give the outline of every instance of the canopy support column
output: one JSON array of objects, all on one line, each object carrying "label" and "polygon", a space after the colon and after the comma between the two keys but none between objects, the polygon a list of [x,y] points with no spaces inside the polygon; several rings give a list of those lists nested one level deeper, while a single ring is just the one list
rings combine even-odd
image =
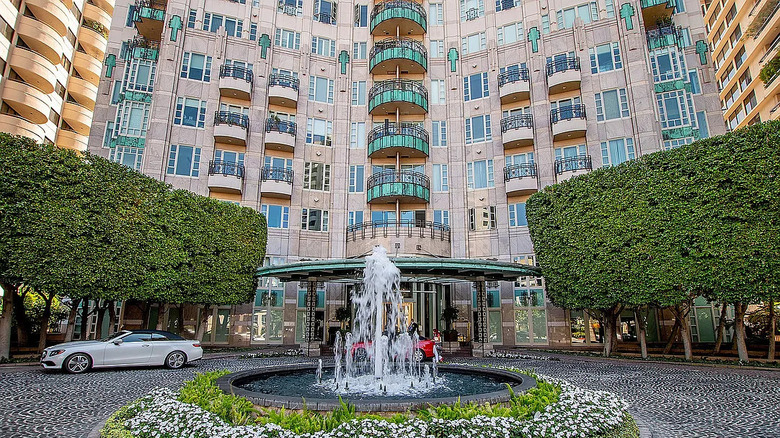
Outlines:
[{"label": "canopy support column", "polygon": [[307,280],[307,288],[305,304],[306,304],[305,337],[307,356],[312,357],[320,356],[320,342],[315,340],[316,338],[316,325],[315,321],[316,317],[317,295],[317,281],[316,277],[309,277]]},{"label": "canopy support column", "polygon": [[480,357],[484,357],[486,352],[491,350],[492,346],[489,341],[488,318],[486,284],[486,280],[484,276],[479,276],[474,283],[476,291],[476,313],[477,317],[475,322],[477,330],[472,351],[473,356]]}]

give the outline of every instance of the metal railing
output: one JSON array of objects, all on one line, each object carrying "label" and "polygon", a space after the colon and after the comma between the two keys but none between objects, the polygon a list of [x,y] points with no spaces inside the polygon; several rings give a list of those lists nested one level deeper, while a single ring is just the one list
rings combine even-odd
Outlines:
[{"label": "metal railing", "polygon": [[420,139],[426,143],[429,143],[429,134],[421,125],[402,123],[399,128],[395,122],[388,122],[383,125],[374,128],[367,134],[367,142],[370,143],[383,137],[395,135],[408,135]]},{"label": "metal railing", "polygon": [[334,14],[324,13],[314,14],[314,20],[322,23],[335,25],[337,24],[336,19],[336,15]]},{"label": "metal railing", "polygon": [[421,15],[423,19],[427,22],[427,13],[421,3],[408,0],[390,0],[375,4],[372,10],[370,19],[373,21],[375,17],[385,10],[397,8],[408,9],[413,11]]},{"label": "metal railing", "polygon": [[273,181],[286,182],[290,184],[293,184],[294,173],[292,169],[285,168],[281,167],[265,166],[261,169],[261,180],[264,181],[270,180]]},{"label": "metal railing", "polygon": [[249,127],[249,117],[243,114],[227,111],[216,111],[215,114],[214,125],[219,125],[226,124],[230,126],[238,126],[243,128],[248,131]]},{"label": "metal railing", "polygon": [[428,53],[424,45],[419,41],[404,37],[400,38],[393,38],[395,37],[382,40],[375,43],[370,52],[369,57],[373,58],[379,53],[385,50],[398,48],[405,49],[422,54],[427,60]]},{"label": "metal railing", "polygon": [[510,130],[518,129],[523,128],[533,128],[533,118],[531,114],[518,114],[516,115],[509,116],[501,119],[501,132],[504,133]]},{"label": "metal railing", "polygon": [[235,162],[227,162],[220,160],[211,160],[209,163],[209,170],[208,168],[209,175],[235,176],[239,178],[243,179],[245,169],[243,164],[239,164]]},{"label": "metal railing", "polygon": [[355,241],[358,239],[370,239],[378,237],[416,237],[436,239],[447,241],[451,241],[451,233],[449,225],[442,224],[437,222],[409,220],[380,220],[376,221],[364,222],[347,226],[346,231],[346,237],[347,241]]},{"label": "metal railing", "polygon": [[299,87],[299,79],[294,77],[290,75],[284,74],[276,73],[270,75],[269,80],[269,86],[280,86],[294,89],[294,90],[298,91]]},{"label": "metal railing", "polygon": [[370,176],[367,181],[367,185],[368,189],[385,184],[392,183],[403,183],[417,185],[429,189],[430,187],[430,181],[428,176],[422,173],[408,170],[384,170]]},{"label": "metal railing", "polygon": [[561,107],[551,110],[550,117],[551,124],[557,123],[558,121],[565,120],[570,120],[575,118],[586,119],[586,110],[584,104],[574,104],[576,105],[565,106]]},{"label": "metal railing", "polygon": [[388,91],[408,91],[422,95],[427,102],[428,96],[427,89],[420,83],[407,79],[391,79],[378,82],[373,85],[369,92],[368,98],[370,100],[382,93]]},{"label": "metal railing", "polygon": [[480,16],[479,9],[475,8],[471,8],[466,11],[466,20],[469,21],[477,19]]},{"label": "metal railing", "polygon": [[531,177],[536,178],[537,174],[537,165],[534,163],[523,163],[514,165],[506,166],[504,170],[504,181],[508,181],[512,179],[520,179],[526,177]]},{"label": "metal railing", "polygon": [[760,26],[755,30],[753,35],[753,39],[757,39],[763,31],[767,24],[769,23],[780,8],[780,1],[775,6],[773,10],[768,14]]},{"label": "metal railing", "polygon": [[564,173],[564,172],[582,170],[592,170],[591,156],[587,155],[578,155],[570,157],[556,159],[554,163],[554,170],[556,175]]},{"label": "metal railing", "polygon": [[498,75],[498,83],[499,87],[509,83],[517,82],[522,80],[528,82],[530,77],[529,74],[529,70],[526,68],[520,68],[517,70],[511,70],[503,72]]},{"label": "metal railing", "polygon": [[579,71],[581,68],[581,66],[579,58],[575,56],[576,57],[561,59],[556,59],[548,61],[546,65],[547,72],[547,76],[550,76],[556,73],[571,70],[575,70]]},{"label": "metal railing", "polygon": [[267,118],[265,128],[266,132],[271,132],[273,131],[283,133],[287,133],[296,136],[297,128],[297,124],[292,121],[273,119],[275,118]]},{"label": "metal railing", "polygon": [[277,10],[287,15],[293,16],[297,16],[299,12],[299,8],[298,8],[297,4],[291,4],[284,1],[280,0],[278,4]]},{"label": "metal railing", "polygon": [[230,77],[238,79],[243,79],[249,83],[253,83],[253,71],[244,67],[239,66],[227,65],[222,65],[220,68],[220,78],[226,77]]}]

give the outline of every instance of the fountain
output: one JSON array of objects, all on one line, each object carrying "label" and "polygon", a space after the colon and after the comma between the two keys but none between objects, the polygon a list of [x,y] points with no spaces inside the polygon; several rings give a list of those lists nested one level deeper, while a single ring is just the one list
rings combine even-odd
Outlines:
[{"label": "fountain", "polygon": [[334,365],[325,367],[321,359],[316,363],[258,369],[231,374],[218,379],[217,384],[223,391],[244,396],[257,405],[283,407],[296,409],[329,410],[339,406],[339,398],[349,401],[360,411],[397,412],[424,406],[468,401],[487,402],[506,402],[510,396],[509,385],[516,394],[537,384],[531,377],[503,370],[439,364],[440,358],[438,347],[434,348],[432,365],[423,365],[415,355],[420,340],[417,333],[408,333],[400,313],[402,298],[400,290],[400,272],[388,257],[385,249],[377,245],[371,255],[367,256],[362,286],[352,298],[356,313],[352,332],[347,332],[343,339],[337,332],[334,342]]}]

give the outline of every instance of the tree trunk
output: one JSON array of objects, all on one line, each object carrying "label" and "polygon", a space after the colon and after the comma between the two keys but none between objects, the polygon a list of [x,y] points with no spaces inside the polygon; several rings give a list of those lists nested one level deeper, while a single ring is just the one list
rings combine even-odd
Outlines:
[{"label": "tree trunk", "polygon": [[[24,297],[28,292],[22,290],[21,286],[17,291],[17,293],[13,295],[13,310],[16,323],[17,337],[18,346],[28,346],[29,342],[29,335],[31,331],[31,325],[25,312]],[[29,289],[25,287],[24,289]]]},{"label": "tree trunk", "polygon": [[164,322],[165,316],[168,312],[171,306],[167,303],[161,303],[159,307],[157,324],[156,327],[157,330],[164,330]]},{"label": "tree trunk", "polygon": [[0,283],[0,287],[3,289],[2,308],[2,314],[0,314],[0,362],[10,359],[10,347],[12,324],[14,305],[14,297],[17,293],[18,285],[14,285],[5,283]]},{"label": "tree trunk", "polygon": [[713,354],[719,354],[721,349],[723,340],[725,336],[725,322],[727,314],[727,303],[723,303],[721,307],[719,322],[717,330],[717,335],[716,342]]},{"label": "tree trunk", "polygon": [[149,324],[150,318],[151,307],[151,303],[147,301],[147,302],[142,303],[142,324],[141,329],[147,329]]},{"label": "tree trunk", "polygon": [[83,299],[76,299],[71,301],[70,308],[64,341],[65,342],[72,342],[75,329],[75,321],[78,314],[78,308],[82,300]]},{"label": "tree trunk", "polygon": [[180,304],[177,319],[178,334],[181,335],[184,333],[184,304]]},{"label": "tree trunk", "polygon": [[606,357],[610,357],[612,353],[616,350],[617,340],[617,318],[620,312],[613,308],[615,307],[602,311],[602,317],[605,330],[604,355]]},{"label": "tree trunk", "polygon": [[115,302],[110,300],[108,307],[109,317],[109,326],[108,335],[113,335],[115,332],[115,328],[117,325],[117,316]]},{"label": "tree trunk", "polygon": [[679,333],[680,329],[680,322],[679,318],[675,318],[675,322],[671,331],[669,339],[663,351],[663,355],[669,354]]},{"label": "tree trunk", "polygon": [[107,306],[105,306],[105,301],[102,302],[97,300],[96,305],[96,329],[94,335],[94,339],[102,339],[103,336],[103,332],[102,328],[105,317],[105,314],[107,310]]},{"label": "tree trunk", "polygon": [[744,318],[746,310],[746,305],[740,301],[735,304],[735,332],[738,355],[740,362],[745,362],[746,364],[749,360],[746,345],[746,339]]},{"label": "tree trunk", "polygon": [[196,336],[196,340],[203,341],[203,337],[205,333],[208,322],[208,318],[211,314],[210,309],[211,311],[211,305],[206,304],[201,310],[200,319],[197,329]]},{"label": "tree trunk", "polygon": [[691,307],[689,302],[686,301],[685,303],[674,306],[676,319],[678,319],[680,323],[680,334],[683,342],[684,350],[684,356],[686,360],[691,361],[692,359],[692,344],[690,322],[688,318]]},{"label": "tree trunk", "polygon": [[769,340],[768,355],[767,357],[769,361],[774,361],[776,352],[776,342],[775,338],[777,318],[776,319],[775,308],[774,310],[775,305],[774,300],[769,300],[768,304],[769,306],[769,319],[768,326]]},{"label": "tree trunk", "polygon": [[83,303],[82,310],[82,316],[80,330],[80,340],[87,340],[87,336],[89,324],[89,320],[90,310],[89,311],[90,300],[85,299]]},{"label": "tree trunk", "polygon": [[37,292],[44,300],[45,304],[44,311],[41,317],[39,325],[40,325],[40,330],[38,346],[38,353],[41,354],[46,347],[47,336],[48,334],[49,322],[51,315],[51,307],[55,294],[53,293],[50,294]]},{"label": "tree trunk", "polygon": [[646,323],[645,318],[642,312],[641,308],[636,308],[634,311],[635,318],[637,326],[637,336],[639,340],[641,355],[642,359],[647,359],[648,353],[647,349],[646,332]]}]

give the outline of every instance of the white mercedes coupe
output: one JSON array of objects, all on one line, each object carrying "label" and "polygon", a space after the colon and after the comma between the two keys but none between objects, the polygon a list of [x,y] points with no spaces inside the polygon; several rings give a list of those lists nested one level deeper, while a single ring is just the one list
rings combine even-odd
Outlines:
[{"label": "white mercedes coupe", "polygon": [[170,332],[155,330],[123,330],[101,340],[68,342],[49,347],[44,350],[40,360],[42,367],[46,370],[62,370],[76,374],[85,372],[92,368],[148,366],[165,366],[171,369],[179,369],[188,363],[202,358],[203,354],[200,342],[186,339]]}]

